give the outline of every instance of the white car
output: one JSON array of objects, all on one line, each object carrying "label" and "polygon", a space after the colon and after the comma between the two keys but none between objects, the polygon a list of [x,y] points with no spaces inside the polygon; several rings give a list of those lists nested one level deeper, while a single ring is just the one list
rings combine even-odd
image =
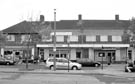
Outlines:
[{"label": "white car", "polygon": [[[76,70],[78,70],[82,68],[82,65],[78,63],[74,62],[68,61],[68,59],[64,58],[56,58],[56,69],[68,69],[69,66],[69,69]],[[48,58],[46,61],[46,67],[51,68],[49,69],[54,70],[54,58]]]}]

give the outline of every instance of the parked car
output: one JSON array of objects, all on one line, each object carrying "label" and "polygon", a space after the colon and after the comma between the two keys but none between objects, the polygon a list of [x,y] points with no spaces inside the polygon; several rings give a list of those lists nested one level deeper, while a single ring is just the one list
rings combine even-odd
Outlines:
[{"label": "parked car", "polygon": [[12,60],[8,60],[4,58],[0,58],[0,65],[14,65],[16,63]]},{"label": "parked car", "polygon": [[86,66],[89,67],[87,66],[92,67],[97,67],[101,66],[101,63],[99,62],[88,59],[83,59],[76,61],[81,64],[83,65],[81,66]]},{"label": "parked car", "polygon": [[[68,61],[68,59],[64,58],[56,58],[55,62],[56,60],[56,69],[68,69],[68,62],[69,64],[69,69],[76,70],[78,70],[82,68],[82,65],[78,63],[74,62]],[[54,58],[48,58],[46,61],[46,67],[51,68],[49,69],[54,70]]]}]

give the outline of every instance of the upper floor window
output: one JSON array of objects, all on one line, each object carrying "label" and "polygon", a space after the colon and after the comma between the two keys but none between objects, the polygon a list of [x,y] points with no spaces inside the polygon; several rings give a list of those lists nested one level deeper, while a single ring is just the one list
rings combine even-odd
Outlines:
[{"label": "upper floor window", "polygon": [[56,36],[56,42],[64,42],[64,36],[60,35]]},{"label": "upper floor window", "polygon": [[22,35],[21,37],[21,41],[24,42],[32,41],[31,40],[30,35]]},{"label": "upper floor window", "polygon": [[78,40],[78,36],[74,35],[75,36],[69,36],[69,41],[73,42],[77,42]]},{"label": "upper floor window", "polygon": [[95,42],[96,40],[96,36],[86,36],[86,41]]},{"label": "upper floor window", "polygon": [[100,41],[106,41],[104,42],[108,41],[108,36],[100,36]]},{"label": "upper floor window", "polygon": [[45,42],[52,42],[52,36],[48,37],[50,36],[42,36],[42,41]]},{"label": "upper floor window", "polygon": [[8,35],[7,38],[8,41],[15,41],[15,36],[13,35]]},{"label": "upper floor window", "polygon": [[121,36],[112,36],[112,41],[122,41],[122,40]]}]

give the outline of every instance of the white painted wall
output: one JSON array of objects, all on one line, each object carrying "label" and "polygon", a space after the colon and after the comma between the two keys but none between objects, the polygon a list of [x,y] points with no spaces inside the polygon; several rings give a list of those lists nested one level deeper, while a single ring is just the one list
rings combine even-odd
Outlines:
[{"label": "white painted wall", "polygon": [[71,52],[70,56],[71,54],[70,59],[71,60],[76,60],[76,49],[71,49],[70,53]]},{"label": "white painted wall", "polygon": [[120,50],[116,50],[116,61],[120,61],[121,59],[120,54]]}]

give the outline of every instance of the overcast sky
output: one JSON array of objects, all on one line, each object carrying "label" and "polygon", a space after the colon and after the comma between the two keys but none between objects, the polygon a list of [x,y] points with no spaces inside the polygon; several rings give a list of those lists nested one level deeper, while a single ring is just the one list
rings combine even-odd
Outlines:
[{"label": "overcast sky", "polygon": [[24,20],[30,20],[28,19],[32,17],[32,20],[37,20],[39,19],[39,15],[41,15],[41,14],[45,16],[45,20],[50,21],[52,21],[54,17],[54,9],[56,9],[57,15],[57,20],[74,19],[78,19],[78,14],[82,14],[82,18],[91,20],[92,19],[107,19],[113,20],[116,13],[120,15],[120,19],[124,20],[128,20],[135,16],[135,0],[0,0],[0,30],[4,29],[20,22]]}]

